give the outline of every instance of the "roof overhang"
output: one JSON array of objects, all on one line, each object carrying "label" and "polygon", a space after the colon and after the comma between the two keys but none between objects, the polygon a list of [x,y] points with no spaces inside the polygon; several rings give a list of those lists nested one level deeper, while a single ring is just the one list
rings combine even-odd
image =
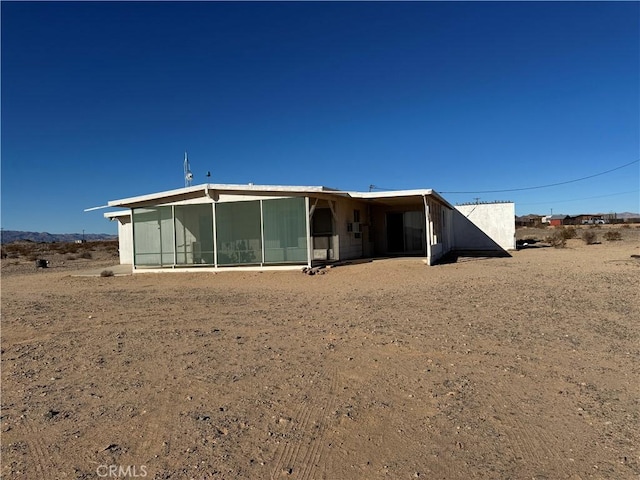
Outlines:
[{"label": "roof overhang", "polygon": [[130,210],[119,210],[121,211],[110,212],[104,213],[104,217],[112,220],[117,218],[124,217],[128,217],[132,214]]},{"label": "roof overhang", "polygon": [[349,192],[349,195],[353,198],[359,198],[377,203],[391,205],[404,204],[411,200],[422,201],[423,198],[428,196],[433,198],[451,210],[455,208],[433,189],[414,189],[412,190],[405,190],[378,192]]},{"label": "roof overhang", "polygon": [[[427,196],[432,197],[450,209],[454,208],[434,190],[430,189],[405,190],[378,192],[365,192],[343,191],[322,186],[297,186],[236,184],[204,184],[200,185],[116,200],[107,202],[109,207],[119,207],[134,208],[192,200],[208,196],[214,202],[220,194],[239,195],[272,196],[307,196],[331,198],[340,197],[349,198],[387,205],[396,205],[421,200]],[[118,212],[113,212],[104,216],[111,215],[117,217]]]}]

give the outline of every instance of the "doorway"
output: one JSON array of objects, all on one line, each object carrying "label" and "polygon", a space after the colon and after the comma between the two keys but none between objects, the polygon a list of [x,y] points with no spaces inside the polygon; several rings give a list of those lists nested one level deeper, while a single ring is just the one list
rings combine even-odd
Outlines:
[{"label": "doorway", "polygon": [[426,245],[424,212],[420,211],[408,211],[406,212],[389,212],[386,214],[387,234],[387,247],[388,253],[395,254],[424,254]]}]

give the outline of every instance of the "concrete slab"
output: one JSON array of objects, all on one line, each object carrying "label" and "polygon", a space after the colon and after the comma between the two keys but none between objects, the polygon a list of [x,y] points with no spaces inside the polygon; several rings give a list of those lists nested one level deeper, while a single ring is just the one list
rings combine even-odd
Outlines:
[{"label": "concrete slab", "polygon": [[72,274],[71,276],[78,277],[99,277],[103,271],[112,271],[114,275],[112,276],[123,276],[132,274],[132,265],[128,264],[120,264],[112,266],[103,267],[92,269],[83,270]]}]

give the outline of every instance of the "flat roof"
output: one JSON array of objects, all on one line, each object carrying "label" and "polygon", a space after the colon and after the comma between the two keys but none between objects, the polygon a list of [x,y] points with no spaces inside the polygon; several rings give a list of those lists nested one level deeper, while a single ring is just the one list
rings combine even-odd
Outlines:
[{"label": "flat roof", "polygon": [[195,198],[213,193],[239,194],[237,195],[250,194],[276,195],[285,194],[327,194],[331,196],[335,196],[366,200],[379,200],[412,197],[432,196],[449,208],[453,209],[453,206],[432,189],[421,189],[373,192],[344,191],[323,186],[295,186],[273,185],[237,184],[203,184],[199,185],[110,201],[108,203],[108,207],[130,207],[159,200],[172,201]]}]

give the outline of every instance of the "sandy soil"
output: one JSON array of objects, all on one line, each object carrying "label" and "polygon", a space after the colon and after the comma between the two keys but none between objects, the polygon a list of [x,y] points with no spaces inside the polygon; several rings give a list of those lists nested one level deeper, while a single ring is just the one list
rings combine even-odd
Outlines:
[{"label": "sandy soil", "polygon": [[[377,479],[637,479],[640,474],[639,391],[639,281],[640,229],[622,229],[625,240],[592,245],[570,239],[565,249],[531,248],[513,252],[511,258],[461,259],[457,262],[428,268],[417,258],[380,260],[330,269],[325,275],[307,276],[299,272],[146,274],[118,277],[76,277],[65,267],[36,271],[31,264],[2,260],[2,479],[154,478],[159,479]],[[86,267],[107,265],[109,258],[86,260]],[[532,238],[541,232],[522,230],[520,238]]]}]

